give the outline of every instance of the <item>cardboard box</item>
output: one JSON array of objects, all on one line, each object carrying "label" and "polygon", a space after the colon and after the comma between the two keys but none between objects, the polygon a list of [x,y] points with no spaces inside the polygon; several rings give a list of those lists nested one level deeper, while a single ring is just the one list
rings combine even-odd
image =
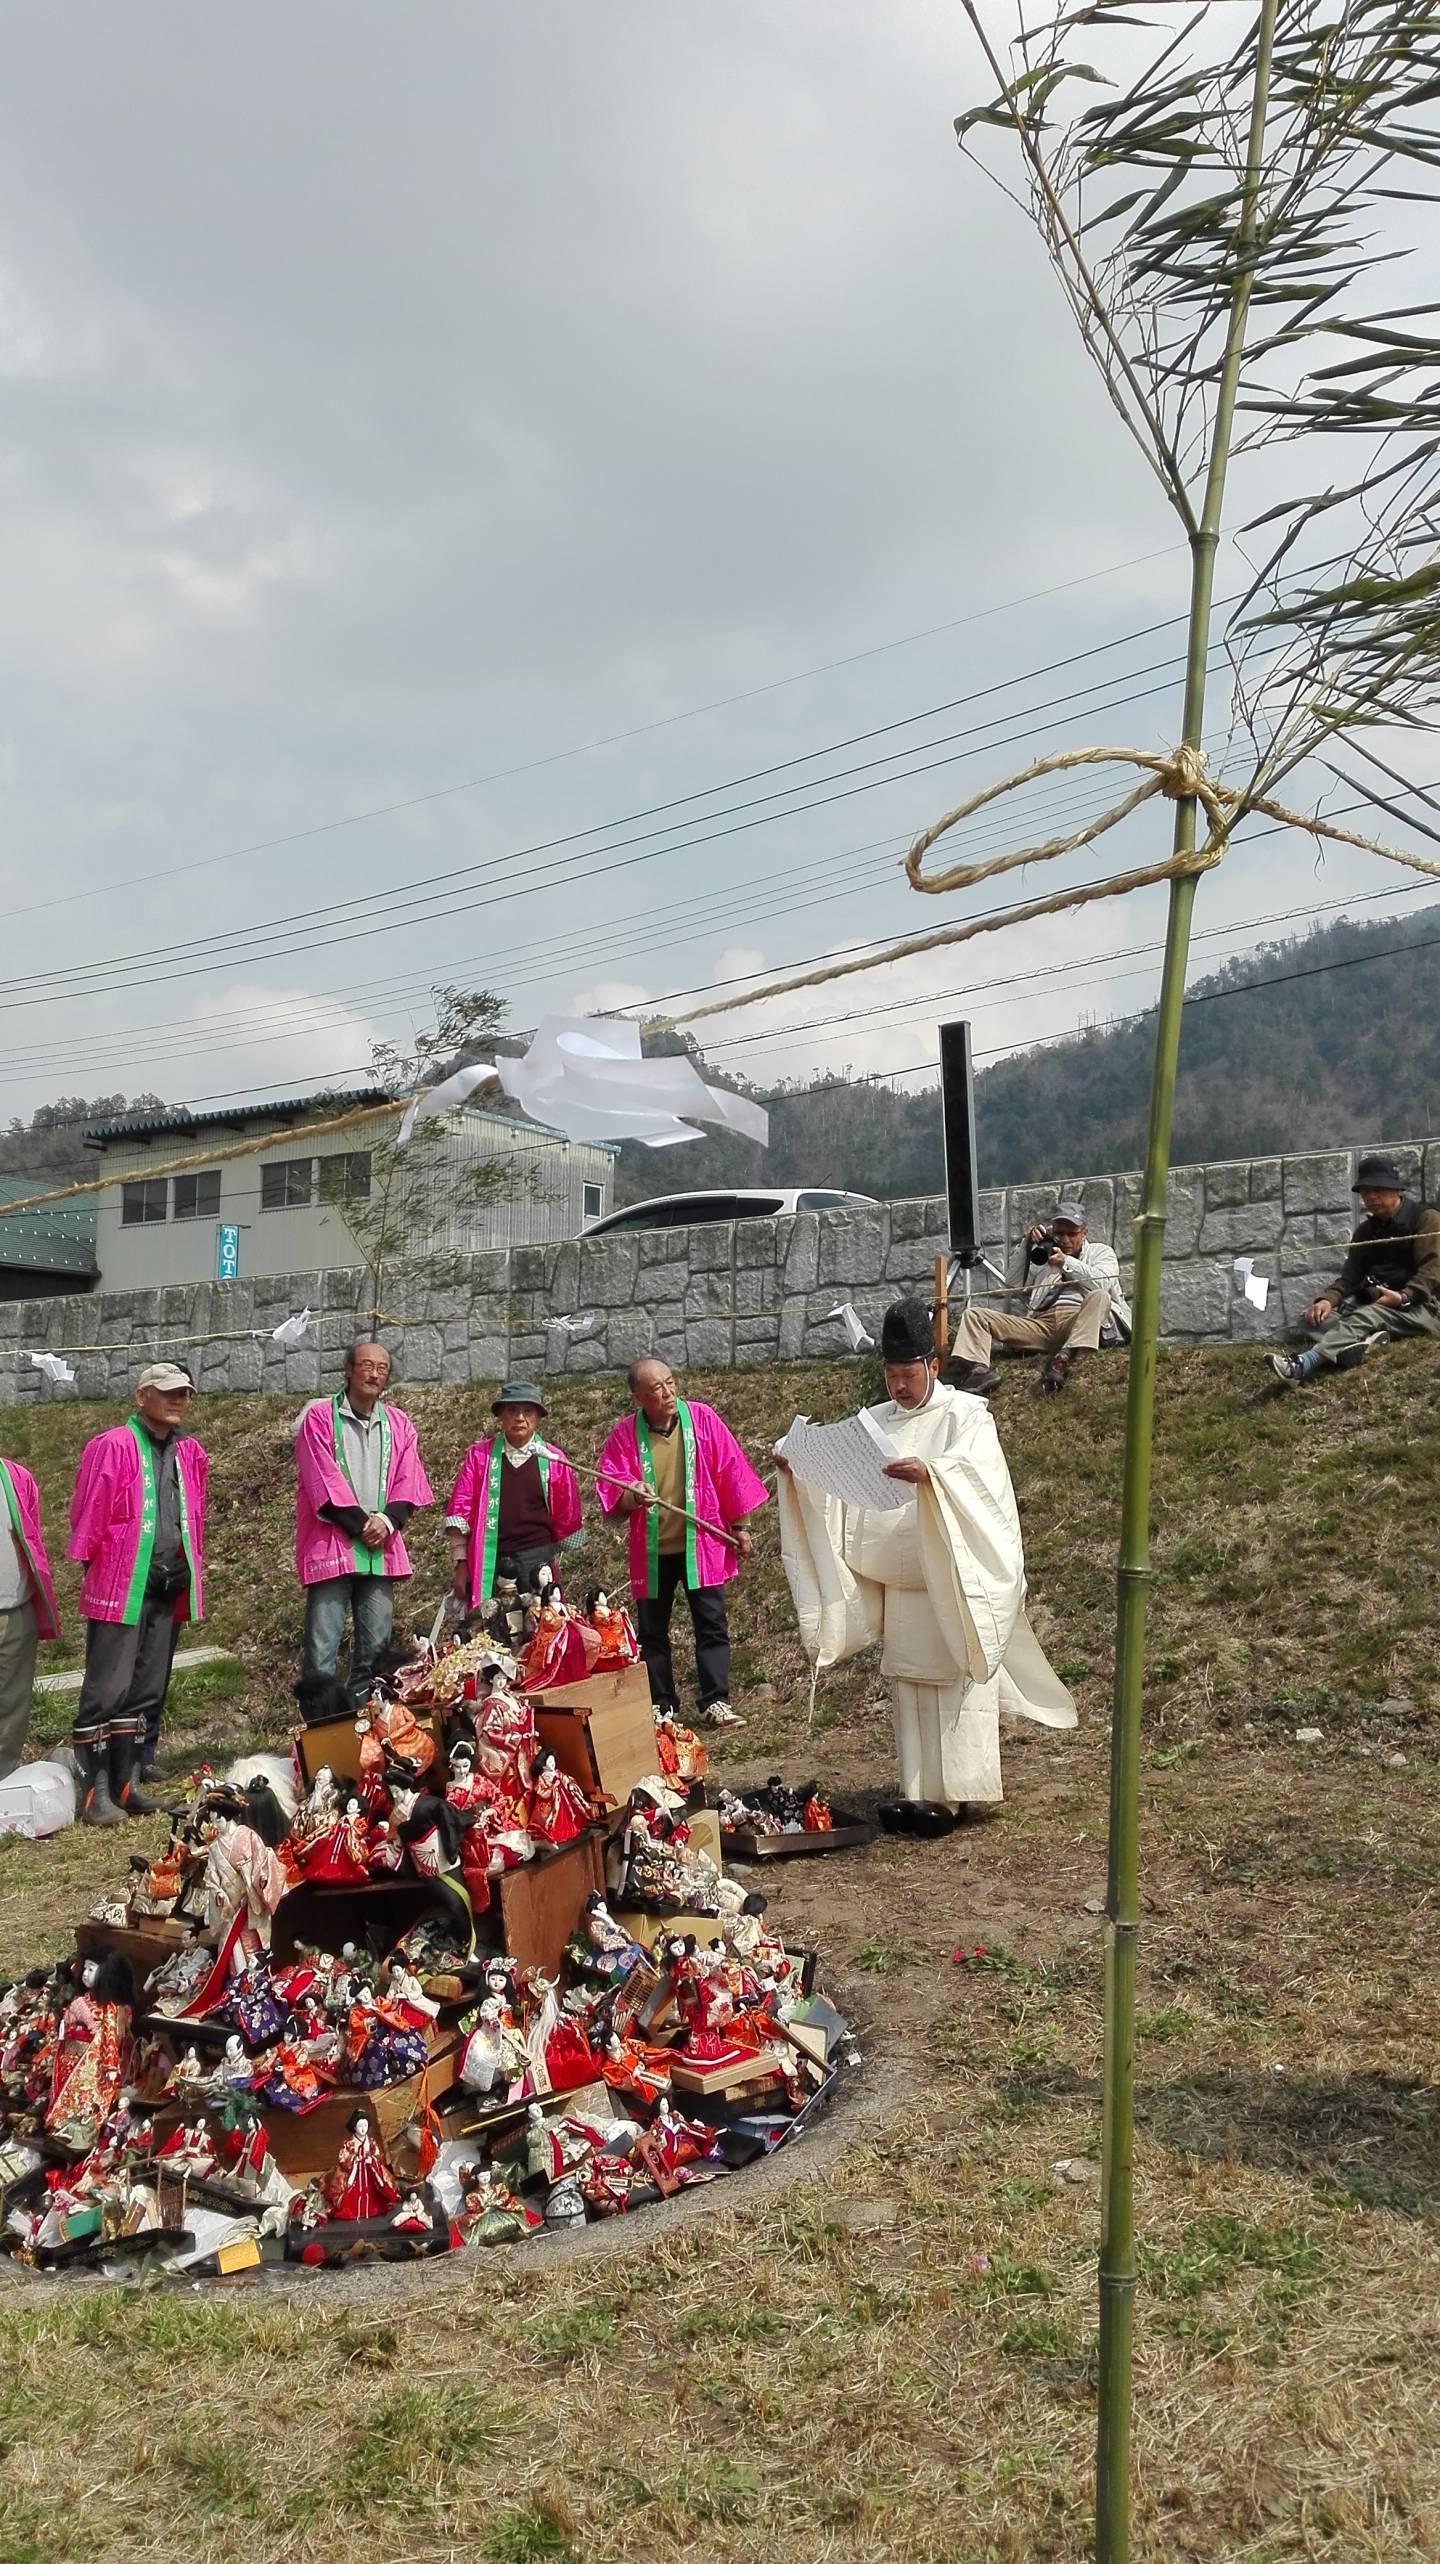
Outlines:
[{"label": "cardboard box", "polygon": [[658,1758],[648,1676],[642,1663],[592,1677],[548,1692],[530,1694],[541,1748],[554,1753],[557,1764],[591,1793],[602,1792],[622,1806],[638,1781],[657,1772]]},{"label": "cardboard box", "polygon": [[662,1937],[693,1933],[700,1947],[704,1948],[710,1941],[722,1937],[719,1917],[712,1914],[699,1914],[683,1910],[672,1913],[658,1913],[632,1906],[614,1907],[615,1920],[648,1950],[653,1949]]}]

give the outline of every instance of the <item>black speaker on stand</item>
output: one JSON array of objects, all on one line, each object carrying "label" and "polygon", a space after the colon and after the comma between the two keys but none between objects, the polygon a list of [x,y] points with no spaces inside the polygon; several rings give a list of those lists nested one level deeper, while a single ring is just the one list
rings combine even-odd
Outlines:
[{"label": "black speaker on stand", "polygon": [[957,1275],[962,1278],[966,1301],[971,1297],[973,1272],[983,1268],[1003,1290],[1006,1277],[983,1252],[979,1244],[978,1175],[971,1034],[968,1022],[943,1023],[939,1028],[942,1122],[949,1258],[942,1277],[937,1262],[936,1340],[941,1352],[948,1350],[948,1303]]}]

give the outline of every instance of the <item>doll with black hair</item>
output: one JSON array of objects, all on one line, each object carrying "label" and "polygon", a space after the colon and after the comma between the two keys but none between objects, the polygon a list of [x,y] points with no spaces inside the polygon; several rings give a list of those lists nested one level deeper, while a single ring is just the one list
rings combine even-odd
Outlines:
[{"label": "doll with black hair", "polygon": [[356,2222],[391,2214],[399,2204],[400,2191],[367,2112],[358,2109],[347,2121],[347,2132],[338,2150],[336,2165],[325,2181],[325,2194],[331,2218],[337,2221]]},{"label": "doll with black hair", "polygon": [[639,1647],[629,1613],[623,1607],[612,1604],[605,1589],[593,1586],[585,1595],[584,1616],[601,1641],[595,1670],[602,1672],[638,1662]]},{"label": "doll with black hair", "polygon": [[48,2103],[44,2113],[46,2129],[64,2144],[89,2149],[119,2098],[131,2049],[131,2024],[137,1996],[131,1963],[120,1953],[108,1952],[99,1958],[88,1957],[78,1962],[78,1980],[59,2024]]},{"label": "doll with black hair", "polygon": [[472,1955],[474,1947],[474,1911],[464,1882],[462,1860],[463,1826],[458,1812],[442,1797],[420,1790],[409,1773],[393,1772],[386,1777],[395,1833],[410,1873],[434,1885],[447,1917],[463,1941],[464,1955]]},{"label": "doll with black hair", "polygon": [[560,1771],[554,1753],[543,1749],[532,1762],[525,1814],[526,1825],[532,1839],[558,1847],[577,1839],[592,1822],[592,1807],[588,1795],[568,1773]]}]

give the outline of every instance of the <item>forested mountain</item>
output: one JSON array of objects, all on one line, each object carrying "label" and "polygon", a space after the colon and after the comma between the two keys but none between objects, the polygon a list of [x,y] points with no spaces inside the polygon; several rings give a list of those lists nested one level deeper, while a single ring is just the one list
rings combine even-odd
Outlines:
[{"label": "forested mountain", "polygon": [[68,1097],[38,1108],[28,1123],[14,1116],[0,1133],[0,1173],[28,1174],[38,1171],[75,1178],[99,1173],[96,1159],[83,1145],[83,1134],[89,1126],[117,1118],[126,1111],[141,1114],[163,1109],[162,1098],[146,1092],[127,1100],[123,1093],[93,1098]]},{"label": "forested mountain", "polygon": [[[1440,906],[1401,920],[1338,922],[1263,948],[1192,983],[1184,1018],[1173,1155],[1181,1163],[1440,1132]],[[812,1085],[773,1091],[770,1150],[718,1135],[660,1157],[630,1144],[622,1152],[617,1202],[667,1190],[725,1184],[827,1184],[888,1197],[939,1190],[942,1180],[938,1092],[901,1094],[871,1080],[837,1086],[831,1071]],[[1016,1054],[977,1076],[977,1131],[983,1183],[991,1184],[1134,1168],[1143,1157],[1154,1014],[1146,1014]]]}]

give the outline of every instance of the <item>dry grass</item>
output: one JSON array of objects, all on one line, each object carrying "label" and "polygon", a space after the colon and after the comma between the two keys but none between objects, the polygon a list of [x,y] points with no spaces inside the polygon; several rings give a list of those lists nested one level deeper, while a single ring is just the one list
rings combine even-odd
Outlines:
[{"label": "dry grass", "polygon": [[[1008,1745],[1006,1817],[937,1847],[894,1846],[763,1881],[787,1930],[821,1937],[830,1981],[866,2027],[866,2102],[795,2156],[796,2187],[730,2184],[703,2217],[652,2212],[566,2256],[549,2249],[193,2298],[17,2280],[0,2298],[0,2564],[57,2564],[80,2544],[62,2485],[85,2488],[84,2547],[101,2564],[164,2558],[472,2558],[742,2564],[777,2554],[930,2564],[1032,2564],[1086,2553],[1093,2426],[1093,2320],[1105,1743],[1121,1371],[1103,1361],[1055,1411],[1008,1377],[999,1411],[1025,1513],[1036,1620],[1083,1700],[1078,1739],[1029,1732]],[[1434,1359],[1419,1349],[1288,1402],[1258,1400],[1254,1357],[1171,1355],[1161,1365],[1156,1611],[1145,1786],[1138,2182],[1143,2247],[1137,2555],[1187,2564],[1407,2564],[1440,2554],[1434,1881],[1436,1876],[1432,1546],[1437,1490]],[[283,1405],[217,1401],[203,1421],[216,1461],[215,1636],[243,1650],[247,1685],[177,1694],[176,1758],[283,1719],[298,1612],[289,1578]],[[824,1687],[818,1737],[805,1740],[799,1663],[769,1534],[735,1616],[745,1729],[723,1752],[736,1772],[820,1765],[842,1797],[886,1778],[886,1720],[873,1668],[853,1668]],[[117,1861],[113,1847],[74,1835],[47,1846],[0,1846],[0,1957],[45,1956]],[[834,1367],[704,1383],[758,1449],[795,1407],[839,1413],[855,1375]],[[51,1520],[91,1411],[56,1406],[5,1420],[45,1481]],[[472,1428],[474,1393],[418,1392],[412,1402],[441,1479]],[[551,1419],[560,1440],[594,1451],[612,1393],[577,1384]]]}]

